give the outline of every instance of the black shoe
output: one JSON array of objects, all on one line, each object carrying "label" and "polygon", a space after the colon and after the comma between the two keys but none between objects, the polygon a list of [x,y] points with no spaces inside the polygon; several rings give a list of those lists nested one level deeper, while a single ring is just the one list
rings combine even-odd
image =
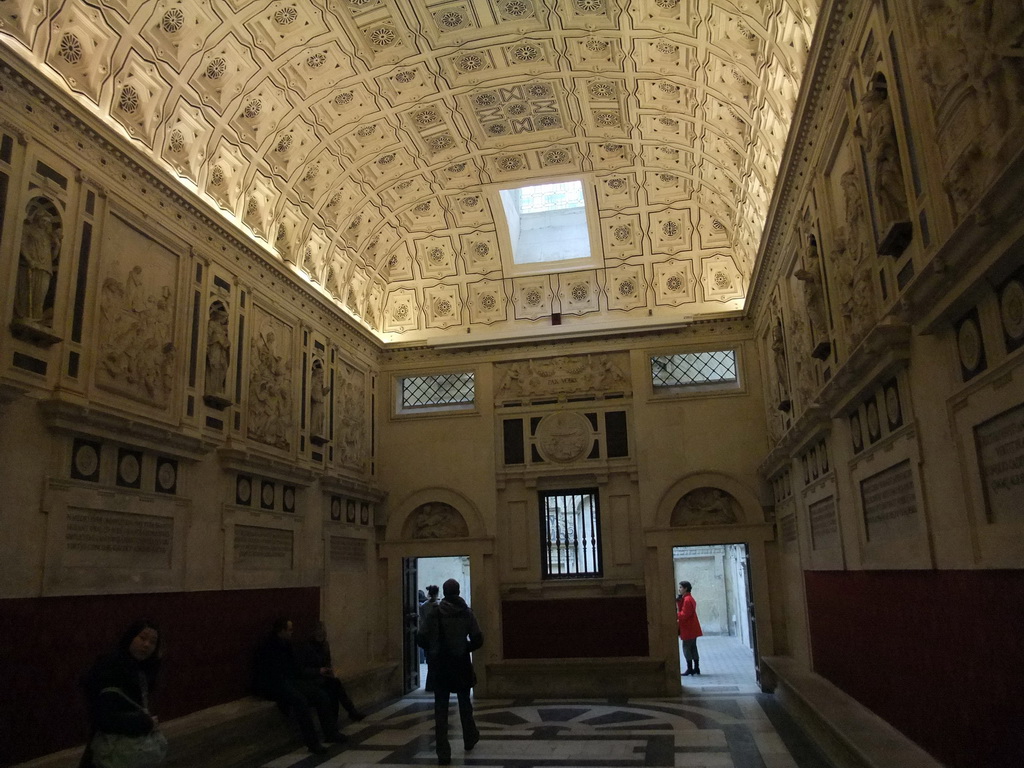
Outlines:
[{"label": "black shoe", "polygon": [[473,737],[465,740],[464,745],[465,751],[470,751],[476,746],[480,739],[479,733]]},{"label": "black shoe", "polygon": [[438,756],[437,764],[442,766],[451,764],[451,757],[442,757]]},{"label": "black shoe", "polygon": [[361,721],[365,719],[366,715],[359,711],[355,710],[348,713],[350,718],[353,722],[357,722]]},{"label": "black shoe", "polygon": [[323,744],[317,743],[314,745],[309,745],[308,748],[309,752],[316,755],[320,755],[325,754],[328,750]]},{"label": "black shoe", "polygon": [[341,744],[348,741],[348,737],[344,734],[339,732],[334,732],[336,733],[325,735],[325,741],[329,743]]},{"label": "black shoe", "polygon": [[701,672],[698,666],[693,669],[693,674],[695,675],[699,675],[702,673]]},{"label": "black shoe", "polygon": [[[691,669],[687,669],[685,672],[683,672],[681,676],[689,676],[695,674],[695,672]],[[696,674],[700,674],[698,673],[700,672],[696,673]]]}]

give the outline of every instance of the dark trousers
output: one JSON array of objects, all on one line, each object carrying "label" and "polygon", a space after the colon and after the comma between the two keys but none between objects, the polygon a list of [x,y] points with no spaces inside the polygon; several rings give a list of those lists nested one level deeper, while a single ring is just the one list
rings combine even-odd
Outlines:
[{"label": "dark trousers", "polygon": [[338,734],[338,703],[332,699],[318,681],[295,680],[276,686],[271,696],[286,713],[296,719],[304,741],[308,747],[320,746],[320,741],[309,707],[315,708],[325,739]]},{"label": "dark trousers", "polygon": [[[447,759],[451,757],[451,749],[448,737],[449,719],[449,704],[452,691],[435,682],[434,698],[435,731],[436,751],[438,758]],[[478,739],[479,735],[473,716],[473,710],[469,688],[463,688],[456,692],[464,742],[474,742]]]},{"label": "dark trousers", "polygon": [[697,647],[697,638],[687,640],[682,640],[683,655],[687,665],[687,669],[695,669],[699,670],[699,655]]},{"label": "dark trousers", "polygon": [[339,706],[345,710],[351,717],[355,717],[359,713],[346,691],[341,681],[335,677],[323,677],[321,681],[321,685],[334,705],[335,712],[338,712]]}]

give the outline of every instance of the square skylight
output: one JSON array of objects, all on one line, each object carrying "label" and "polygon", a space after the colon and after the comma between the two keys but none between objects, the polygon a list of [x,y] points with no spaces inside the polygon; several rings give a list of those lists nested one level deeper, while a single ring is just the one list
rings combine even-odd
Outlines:
[{"label": "square skylight", "polygon": [[580,179],[562,182],[501,190],[500,194],[507,223],[514,265],[540,265],[588,259],[591,255],[591,240],[587,222],[584,188]]}]

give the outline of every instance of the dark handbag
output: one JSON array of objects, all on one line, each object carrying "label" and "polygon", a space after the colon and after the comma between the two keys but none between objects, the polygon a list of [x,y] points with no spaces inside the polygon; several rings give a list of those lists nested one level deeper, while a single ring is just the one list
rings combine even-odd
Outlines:
[{"label": "dark handbag", "polygon": [[[154,728],[149,734],[136,736],[98,732],[94,735],[89,747],[94,768],[156,768],[164,763],[167,755],[168,746],[166,738],[160,731]],[[118,688],[105,688],[101,693],[115,693],[129,702],[136,708],[148,715],[148,710],[138,704]]]}]

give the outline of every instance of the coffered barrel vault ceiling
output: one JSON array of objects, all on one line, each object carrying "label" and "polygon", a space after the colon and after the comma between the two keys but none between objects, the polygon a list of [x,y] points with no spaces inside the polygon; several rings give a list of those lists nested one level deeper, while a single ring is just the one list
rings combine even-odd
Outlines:
[{"label": "coffered barrel vault ceiling", "polygon": [[[244,0],[172,0],[44,3],[40,0],[0,2],[0,40],[192,190],[252,234],[271,257],[288,263],[388,343],[453,342],[659,325],[741,309],[777,176],[819,6],[817,0]],[[497,186],[578,177],[591,188],[599,215],[590,217],[602,247],[601,267],[579,271],[511,277],[496,228]]]}]

